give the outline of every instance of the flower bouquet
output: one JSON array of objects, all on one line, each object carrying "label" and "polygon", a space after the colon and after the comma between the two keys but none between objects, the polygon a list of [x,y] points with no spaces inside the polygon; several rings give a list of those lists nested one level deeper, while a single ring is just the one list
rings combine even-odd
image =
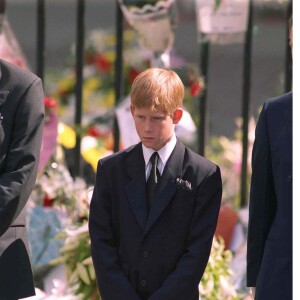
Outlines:
[{"label": "flower bouquet", "polygon": [[65,227],[73,224],[80,223],[87,219],[89,204],[89,190],[83,180],[78,178],[74,180],[65,166],[60,163],[53,162],[47,166],[39,176],[29,200],[28,219],[29,244],[32,251],[32,263],[35,280],[38,282],[43,279],[45,274],[51,269],[49,262],[54,259],[60,256],[60,249],[64,243],[64,239],[57,239],[56,236],[63,231]]},{"label": "flower bouquet", "polygon": [[219,237],[213,239],[213,242],[211,252],[208,263],[200,283],[199,288],[200,300],[239,300],[243,299],[243,296],[238,294],[235,289],[231,281],[232,272],[229,266],[230,262],[232,259],[232,254],[229,250],[225,250],[225,245],[223,239]]},{"label": "flower bouquet", "polygon": [[141,1],[133,0],[119,0],[120,6],[128,23],[137,33],[139,43],[141,47],[150,50],[153,54],[152,66],[163,66],[170,67],[169,61],[166,57],[172,48],[174,41],[174,29],[175,21],[173,8],[174,0],[163,0],[159,1],[155,0],[146,1],[140,0]]},{"label": "flower bouquet", "polygon": [[60,250],[61,256],[51,262],[51,265],[55,265],[63,263],[65,267],[65,275],[69,288],[79,299],[86,300],[86,299],[93,300],[101,300],[97,287],[96,278],[92,260],[90,253],[90,241],[87,222],[84,222],[83,224],[73,229],[68,229],[60,235],[61,238],[65,238],[64,246]]},{"label": "flower bouquet", "polygon": [[54,162],[49,164],[38,178],[30,198],[30,201],[37,205],[47,208],[54,208],[62,213],[66,213],[72,222],[77,222],[83,219],[87,219],[89,203],[89,191],[84,180],[80,178],[73,179],[65,165],[61,163]]}]

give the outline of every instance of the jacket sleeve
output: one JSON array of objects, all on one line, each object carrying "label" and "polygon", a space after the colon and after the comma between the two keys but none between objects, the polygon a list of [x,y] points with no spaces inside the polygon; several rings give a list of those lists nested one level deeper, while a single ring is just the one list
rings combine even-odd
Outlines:
[{"label": "jacket sleeve", "polygon": [[179,260],[174,271],[166,279],[161,287],[149,297],[149,300],[159,300],[170,299],[175,300],[190,299],[194,299],[198,292],[198,285],[207,265],[211,249],[212,241],[215,231],[221,202],[222,188],[221,176],[219,167],[214,166],[200,185],[197,192],[196,198],[196,202],[187,240],[187,245],[184,253]]},{"label": "jacket sleeve", "polygon": [[247,249],[247,286],[255,287],[262,260],[265,243],[275,211],[275,195],[273,181],[271,158],[268,134],[267,121],[267,103],[266,101],[260,114],[255,133],[255,140],[252,155],[252,173],[250,193],[248,234]]},{"label": "jacket sleeve", "polygon": [[112,227],[112,218],[111,203],[108,178],[109,177],[108,173],[100,160],[98,164],[96,180],[90,207],[89,224],[89,230],[91,241],[91,253],[95,270],[99,290],[103,300],[141,300],[132,286],[122,268],[119,261],[117,239],[116,241],[115,233]]},{"label": "jacket sleeve", "polygon": [[18,107],[14,119],[14,127],[12,131],[9,148],[6,155],[4,172],[0,173],[0,236],[4,234],[7,229],[18,216],[25,206],[34,186],[36,178],[41,145],[44,120],[44,94],[41,80],[37,76],[27,88],[18,100]]}]

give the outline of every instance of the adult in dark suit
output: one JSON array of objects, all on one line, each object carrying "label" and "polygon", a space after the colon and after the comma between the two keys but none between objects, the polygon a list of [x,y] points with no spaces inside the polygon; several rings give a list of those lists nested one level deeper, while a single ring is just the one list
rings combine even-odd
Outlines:
[{"label": "adult in dark suit", "polygon": [[292,91],[282,96],[267,101],[264,105],[257,124],[255,141],[253,149],[252,164],[252,175],[250,197],[247,261],[247,282],[249,287],[256,287],[255,299],[260,300],[292,299]]},{"label": "adult in dark suit", "polygon": [[[91,203],[89,222],[92,256],[100,293],[103,300],[136,300],[140,299],[159,300],[199,300],[198,285],[206,267],[216,226],[221,201],[222,187],[219,167],[184,146],[175,136],[174,127],[179,121],[182,115],[182,103],[184,88],[176,72],[153,68],[142,72],[134,81],[131,92],[131,109],[135,124],[141,143],[99,161],[94,191]],[[149,182],[156,164],[152,165],[150,158],[154,152],[158,152],[157,181],[153,197],[147,196],[147,177]]]},{"label": "adult in dark suit", "polygon": [[[292,294],[292,143],[292,91],[281,96],[265,101],[256,128],[255,139],[252,156],[252,174],[250,196],[247,253],[247,285],[253,288],[255,300],[292,300]],[[290,44],[292,49],[292,19],[290,19]]]},{"label": "adult in dark suit", "polygon": [[40,148],[42,139],[42,133],[44,114],[43,90],[41,80],[36,76],[28,71],[19,68],[0,59],[0,300],[14,300],[35,295],[33,279],[28,251],[28,244],[26,228],[26,218],[25,206],[34,185],[36,179]]},{"label": "adult in dark suit", "polygon": [[267,101],[264,105],[257,124],[255,141],[253,150],[252,165],[253,171],[251,185],[249,215],[247,265],[247,278],[248,286],[256,288],[255,299],[260,300],[292,299],[292,92]]}]

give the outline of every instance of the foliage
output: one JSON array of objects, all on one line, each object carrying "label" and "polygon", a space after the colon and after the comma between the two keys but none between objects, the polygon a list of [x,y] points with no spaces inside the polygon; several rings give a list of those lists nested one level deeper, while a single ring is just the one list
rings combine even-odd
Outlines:
[{"label": "foliage", "polygon": [[215,0],[214,3],[214,10],[217,10],[221,4],[222,2],[222,0]]},{"label": "foliage", "polygon": [[202,300],[238,300],[242,299],[242,295],[238,295],[234,287],[230,281],[230,277],[232,276],[232,272],[229,267],[229,264],[232,258],[232,254],[229,250],[225,250],[224,242],[222,238],[218,237],[213,239],[213,242],[210,257],[204,274],[199,285],[199,290],[200,296]]}]

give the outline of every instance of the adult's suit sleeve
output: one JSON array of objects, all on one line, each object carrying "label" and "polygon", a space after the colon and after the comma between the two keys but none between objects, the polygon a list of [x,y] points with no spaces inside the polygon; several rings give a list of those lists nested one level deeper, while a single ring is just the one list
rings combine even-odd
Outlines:
[{"label": "adult's suit sleeve", "polygon": [[161,300],[170,299],[174,300],[193,299],[196,295],[200,278],[201,278],[205,270],[209,257],[211,249],[212,241],[215,231],[220,207],[222,192],[222,184],[220,170],[218,166],[214,166],[208,173],[206,177],[198,188],[193,216],[191,222],[189,233],[187,237],[187,245],[184,253],[179,260],[174,271],[168,276],[161,287],[150,296],[148,300]]},{"label": "adult's suit sleeve", "polygon": [[[44,121],[44,94],[41,80],[37,76],[25,90],[18,101],[18,106],[14,120],[14,127],[12,131],[10,145],[6,157],[5,171],[0,174],[0,236],[4,234],[7,229],[18,216],[26,204],[34,186],[36,178],[41,145]],[[6,122],[4,118],[2,122]]]},{"label": "adult's suit sleeve", "polygon": [[109,188],[108,175],[105,168],[100,160],[98,164],[96,180],[90,207],[89,224],[89,230],[91,241],[91,252],[97,280],[97,282],[101,296],[103,300],[140,300],[140,298],[132,286],[122,268],[119,261],[118,248],[117,242],[114,231],[112,227],[111,200]]},{"label": "adult's suit sleeve", "polygon": [[252,155],[252,173],[250,193],[249,214],[247,250],[247,285],[251,287],[255,287],[257,278],[260,270],[265,244],[272,220],[274,215],[275,205],[275,196],[272,171],[271,157],[268,133],[267,110],[268,103],[266,102],[263,107],[258,120],[255,133],[255,140]]}]

